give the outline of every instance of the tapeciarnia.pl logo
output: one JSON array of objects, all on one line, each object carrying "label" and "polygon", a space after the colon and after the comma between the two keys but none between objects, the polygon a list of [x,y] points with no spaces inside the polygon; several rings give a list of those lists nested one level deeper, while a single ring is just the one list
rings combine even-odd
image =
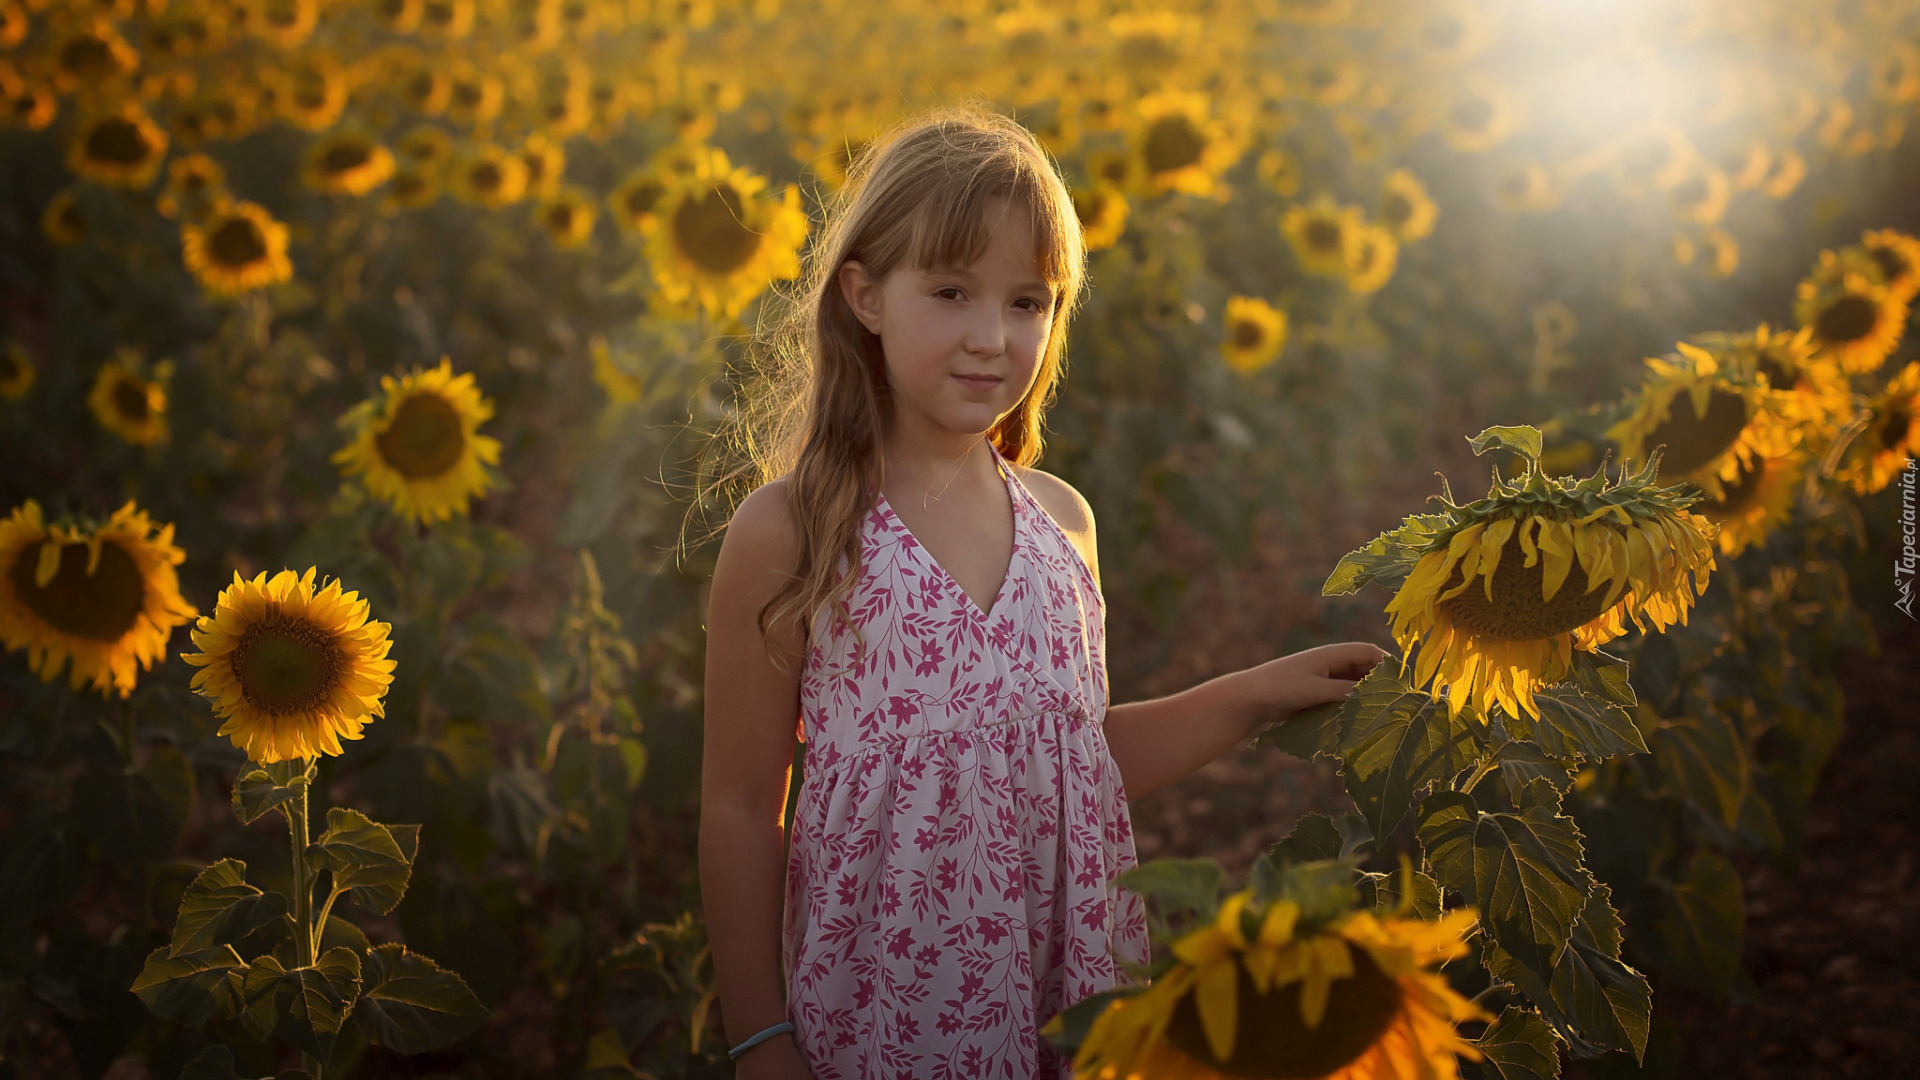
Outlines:
[{"label": "tapeciarnia.pl logo", "polygon": [[1916,552],[1916,507],[1915,502],[1916,462],[1910,458],[1900,475],[1902,551],[1894,565],[1895,583],[1898,594],[1896,606],[1911,618],[1915,618],[1914,605],[1914,579],[1920,560],[1920,552]]}]

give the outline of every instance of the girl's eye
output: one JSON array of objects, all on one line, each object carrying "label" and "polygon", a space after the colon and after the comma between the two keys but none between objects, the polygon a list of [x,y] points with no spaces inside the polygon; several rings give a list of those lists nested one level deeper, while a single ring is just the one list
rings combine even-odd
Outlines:
[{"label": "girl's eye", "polygon": [[959,293],[957,287],[948,286],[938,290],[935,295],[945,299],[958,299],[958,296],[949,297],[945,294],[952,293]]},{"label": "girl's eye", "polygon": [[1043,302],[1030,297],[1028,298],[1022,298],[1022,301],[1033,305],[1029,310],[1037,313],[1044,313],[1046,306]]}]

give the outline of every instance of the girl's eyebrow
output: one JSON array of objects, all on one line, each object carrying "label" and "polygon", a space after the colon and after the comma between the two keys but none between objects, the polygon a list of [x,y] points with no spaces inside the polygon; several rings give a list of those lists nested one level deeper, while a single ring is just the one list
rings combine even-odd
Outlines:
[{"label": "girl's eyebrow", "polygon": [[[967,269],[955,267],[935,267],[928,270],[930,274],[941,276],[957,277],[971,281],[976,279],[974,274]],[[1051,292],[1050,286],[1038,281],[1028,281],[1015,286],[1015,291],[1028,291]]]}]

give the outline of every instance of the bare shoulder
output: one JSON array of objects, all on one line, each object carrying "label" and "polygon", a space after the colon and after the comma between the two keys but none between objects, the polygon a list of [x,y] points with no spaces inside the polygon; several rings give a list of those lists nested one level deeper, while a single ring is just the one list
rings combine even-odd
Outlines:
[{"label": "bare shoulder", "polygon": [[[742,571],[750,571],[748,577],[756,582],[756,592],[776,588],[791,571],[799,551],[799,532],[791,510],[787,479],[781,477],[761,486],[746,496],[735,510],[726,528],[715,570],[716,579],[734,577]],[[771,577],[762,571],[772,571]]]},{"label": "bare shoulder", "polygon": [[1045,471],[1015,465],[1017,476],[1073,543],[1098,578],[1097,548],[1094,515],[1090,504],[1071,484]]}]

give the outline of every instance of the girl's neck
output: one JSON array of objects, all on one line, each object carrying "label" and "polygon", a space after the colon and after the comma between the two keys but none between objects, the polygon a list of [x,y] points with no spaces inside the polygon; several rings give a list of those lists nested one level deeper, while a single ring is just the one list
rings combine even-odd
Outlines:
[{"label": "girl's neck", "polygon": [[888,431],[882,445],[882,488],[889,493],[889,502],[897,494],[937,500],[949,492],[974,490],[1001,485],[992,449],[986,434],[967,434],[955,439],[931,439],[906,437],[899,431]]}]

